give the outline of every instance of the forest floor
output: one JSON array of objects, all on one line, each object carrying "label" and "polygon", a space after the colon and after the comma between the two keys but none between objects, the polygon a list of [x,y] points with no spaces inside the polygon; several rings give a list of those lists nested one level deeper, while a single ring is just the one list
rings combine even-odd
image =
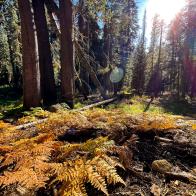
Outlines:
[{"label": "forest floor", "polygon": [[[12,100],[5,102],[0,98],[1,105],[0,110],[2,120],[0,123],[0,195],[66,195],[70,192],[76,195],[83,195],[76,192],[81,188],[81,193],[86,193],[91,196],[102,195],[101,191],[114,196],[128,195],[145,196],[151,195],[158,196],[162,195],[181,196],[196,196],[196,117],[195,102],[175,102],[165,96],[152,101],[149,97],[123,99],[108,105],[103,108],[95,108],[82,111],[69,111],[62,105],[57,105],[52,108],[53,112],[46,111],[40,108],[36,108],[31,111],[24,111],[22,110],[20,101]],[[67,174],[67,178],[58,176],[61,170],[54,174],[51,174],[53,163],[58,164],[64,163],[69,160],[68,164],[72,174]],[[81,164],[85,167],[94,161],[98,162],[93,164],[94,169],[97,167],[96,173],[91,174],[84,176],[84,170],[80,175]],[[113,158],[118,160],[123,166],[125,170],[115,164],[119,177],[120,175],[125,183],[123,186],[121,180],[111,173],[106,173],[109,171],[114,172],[112,162]],[[106,184],[120,182],[115,185],[107,185],[107,191],[104,182],[100,180],[99,184],[92,179],[93,175],[98,179],[107,179]],[[80,183],[84,183],[85,190],[72,183],[76,178],[82,179]],[[102,156],[107,158],[104,163],[99,170],[97,165]],[[26,128],[22,127],[25,123],[41,122]],[[85,104],[89,104],[89,102],[80,104],[78,101],[77,108],[81,108]],[[65,188],[65,185],[61,182],[65,182],[69,188]],[[78,165],[79,160],[83,162]],[[51,175],[53,180],[50,182]],[[48,119],[43,121],[39,119]],[[54,180],[55,184],[51,186]]]}]

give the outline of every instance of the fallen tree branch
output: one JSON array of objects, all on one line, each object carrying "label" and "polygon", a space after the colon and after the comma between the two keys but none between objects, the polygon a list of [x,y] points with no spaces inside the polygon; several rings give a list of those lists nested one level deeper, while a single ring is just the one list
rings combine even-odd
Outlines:
[{"label": "fallen tree branch", "polygon": [[21,128],[21,130],[29,128],[34,126],[38,124],[40,124],[47,121],[48,119],[49,118],[44,118],[46,119],[43,119],[33,122],[21,125],[15,127],[16,130],[20,130]]},{"label": "fallen tree branch", "polygon": [[[117,100],[119,98],[115,97],[107,100],[101,101],[100,102],[85,106],[83,108],[75,109],[76,110],[72,110],[70,111],[74,111],[74,112],[87,110],[92,108],[95,107],[111,103]],[[48,118],[44,118],[46,119],[43,119],[33,122],[21,125],[15,127],[16,130],[20,130],[21,128],[23,130],[28,128],[33,127],[38,124],[40,124],[45,122],[49,119]]]},{"label": "fallen tree branch", "polygon": [[178,140],[172,140],[167,138],[163,138],[161,137],[155,136],[155,140],[162,142],[167,144],[176,145],[182,148],[188,148],[186,147],[191,148],[196,148],[196,144],[192,143],[189,141],[183,141],[185,142]]},{"label": "fallen tree branch", "polygon": [[73,110],[74,111],[81,111],[89,109],[95,107],[107,104],[111,103],[117,100],[119,98],[116,97],[106,100],[96,103],[89,105],[79,109]]},{"label": "fallen tree branch", "polygon": [[151,99],[144,110],[144,112],[147,112],[149,110],[150,106],[152,103],[154,99],[154,95],[152,98],[151,96]]},{"label": "fallen tree branch", "polygon": [[177,172],[179,173],[175,172],[166,172],[165,175],[170,178],[173,179],[175,179],[185,181],[190,181],[188,182],[196,184],[196,177],[190,173],[186,172],[182,171],[184,172]]},{"label": "fallen tree branch", "polygon": [[157,136],[155,136],[155,140],[166,143],[172,143],[170,144],[174,143],[174,141],[170,139],[166,138],[162,138]]}]

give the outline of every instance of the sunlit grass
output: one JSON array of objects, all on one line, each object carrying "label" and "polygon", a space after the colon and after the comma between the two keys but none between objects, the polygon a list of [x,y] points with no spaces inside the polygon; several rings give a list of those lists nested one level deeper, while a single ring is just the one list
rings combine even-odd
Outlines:
[{"label": "sunlit grass", "polygon": [[145,100],[149,97],[144,96],[142,97],[134,96],[129,102],[131,103],[122,103],[115,105],[117,104],[113,104],[109,106],[108,105],[108,109],[118,109],[124,112],[131,114],[140,114],[146,112],[144,113],[161,114],[168,113],[163,107],[159,106],[158,106],[151,104],[147,110],[148,111],[145,111],[148,103],[145,103],[144,100]]},{"label": "sunlit grass", "polygon": [[[144,112],[146,108],[146,105],[142,103],[135,103],[131,105],[123,104],[120,105],[119,108],[120,109],[127,113],[134,114],[139,114]],[[163,108],[156,106],[150,106],[148,110],[147,109],[146,113],[161,114],[166,113],[166,112]]]},{"label": "sunlit grass", "polygon": [[85,106],[86,105],[80,102],[77,102],[76,104],[75,102],[74,109],[79,109]]}]

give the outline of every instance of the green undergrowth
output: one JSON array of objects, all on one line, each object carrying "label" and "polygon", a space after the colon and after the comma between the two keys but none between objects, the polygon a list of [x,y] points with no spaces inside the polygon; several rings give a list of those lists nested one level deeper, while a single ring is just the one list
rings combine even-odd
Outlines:
[{"label": "green undergrowth", "polygon": [[[142,103],[135,103],[132,105],[122,104],[118,107],[121,109],[125,112],[133,114],[139,114],[144,112],[146,108],[146,105]],[[167,113],[164,109],[164,108],[156,106],[150,106],[148,110],[145,112],[147,113],[160,114]]]},{"label": "green undergrowth", "polygon": [[12,88],[6,85],[4,86],[0,86],[0,119],[9,118],[11,116],[19,114],[22,110],[22,104],[21,95],[13,90]]},{"label": "green undergrowth", "polygon": [[106,108],[110,110],[114,109],[118,109],[124,112],[131,114],[139,114],[143,113],[152,114],[166,114],[177,115],[190,116],[194,116],[196,112],[195,108],[193,107],[191,103],[189,103],[185,100],[181,101],[166,99],[163,97],[156,99],[155,99],[151,102],[149,101],[151,101],[150,97],[144,96],[140,97],[136,96],[128,100],[124,100],[120,102],[122,103],[116,104],[111,104]]},{"label": "green undergrowth", "polygon": [[[154,100],[150,104],[150,97],[146,96],[138,97],[140,96],[135,96],[131,98],[124,99],[119,103],[110,104],[105,108],[108,110],[118,109],[119,110],[129,114],[139,114],[143,113],[152,114],[168,114],[190,116],[195,112],[191,109],[191,105],[184,101],[185,102],[174,101],[168,100],[163,97]],[[42,118],[47,117],[47,112],[41,108],[32,109],[28,111],[24,111],[22,104],[22,100],[19,95],[12,93],[12,89],[6,87],[0,87],[0,120],[8,119],[13,122],[19,118],[29,116],[29,120],[30,122],[38,118]],[[93,102],[87,101],[76,100],[74,107],[74,109],[79,109],[83,107],[92,103]]]},{"label": "green undergrowth", "polygon": [[118,109],[124,112],[131,114],[140,114],[145,112],[148,113],[159,114],[170,113],[161,106],[150,104],[148,107],[148,103],[143,100],[148,100],[148,97],[134,97],[128,101],[122,102],[119,104],[112,104],[108,106],[108,109]]},{"label": "green undergrowth", "polygon": [[78,102],[74,105],[74,109],[79,109],[85,106],[85,104],[80,102]]},{"label": "green undergrowth", "polygon": [[22,102],[21,100],[7,99],[0,99],[0,119],[8,118],[14,116],[16,116],[22,113],[23,111],[23,107]]},{"label": "green undergrowth", "polygon": [[8,118],[14,116],[16,116],[22,113],[23,112],[23,108],[22,104],[18,103],[20,104],[13,103],[9,103],[11,104],[6,104],[0,105],[0,119]]}]

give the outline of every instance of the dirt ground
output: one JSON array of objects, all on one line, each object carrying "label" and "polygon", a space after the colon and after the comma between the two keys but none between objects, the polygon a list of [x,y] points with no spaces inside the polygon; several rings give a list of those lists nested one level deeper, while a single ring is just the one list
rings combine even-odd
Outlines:
[{"label": "dirt ground", "polygon": [[[122,188],[122,187],[114,191],[111,191],[111,195],[116,196],[121,196],[125,195],[134,196],[148,196],[152,195],[157,196],[161,195],[162,196],[166,195],[171,196],[196,196],[196,132],[189,127],[188,124],[196,122],[196,120],[188,118],[189,120],[184,119],[178,120],[178,124],[181,128],[180,129],[172,130],[158,134],[154,133],[142,133],[138,134],[138,140],[135,145],[133,151],[133,157],[132,166],[133,170],[138,172],[129,171],[128,173],[124,172],[124,177],[128,187]],[[193,178],[192,180],[188,180],[188,178],[184,178],[178,175],[174,176],[167,174],[168,171],[160,172],[160,168],[153,168],[152,163],[157,160],[163,161],[163,165],[159,164],[161,168],[167,167],[167,164],[171,163],[171,171],[180,174],[186,172],[184,176],[191,174]]]}]

